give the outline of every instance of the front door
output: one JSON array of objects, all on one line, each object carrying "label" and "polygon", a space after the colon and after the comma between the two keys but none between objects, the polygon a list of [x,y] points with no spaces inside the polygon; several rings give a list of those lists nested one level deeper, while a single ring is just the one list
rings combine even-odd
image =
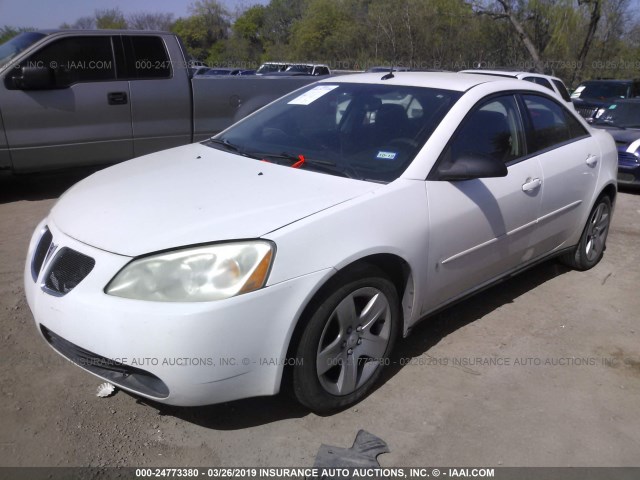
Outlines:
[{"label": "front door", "polygon": [[421,313],[426,313],[455,298],[525,263],[532,257],[531,243],[541,204],[542,171],[538,159],[525,157],[523,126],[515,95],[502,95],[482,102],[467,116],[443,153],[437,168],[464,157],[475,158],[490,156],[506,163],[508,170],[507,177],[466,180],[462,181],[426,181],[429,209],[429,253],[428,292]]},{"label": "front door", "polygon": [[[5,74],[0,83],[0,110],[2,114],[14,172],[83,165],[112,163],[133,157],[133,150],[129,82],[116,80],[116,68],[111,35],[53,38],[19,65]],[[34,90],[22,88],[16,78],[21,75],[22,67],[45,67],[50,69],[52,79],[51,88]]]}]

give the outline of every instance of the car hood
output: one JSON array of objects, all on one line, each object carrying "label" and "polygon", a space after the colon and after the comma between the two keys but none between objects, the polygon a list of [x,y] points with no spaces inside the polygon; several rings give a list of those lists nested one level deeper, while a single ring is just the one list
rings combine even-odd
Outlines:
[{"label": "car hood", "polygon": [[640,139],[640,129],[635,128],[623,129],[615,127],[604,125],[593,125],[594,127],[602,129],[607,131],[613,137],[617,144],[630,144],[639,139]]},{"label": "car hood", "polygon": [[224,240],[256,238],[322,210],[382,187],[378,184],[267,163],[225,152],[199,144],[193,144],[137,158],[98,172],[75,185],[65,193],[51,211],[50,220],[64,233],[86,244],[121,255],[132,256],[183,246]]},{"label": "car hood", "polygon": [[589,107],[593,108],[598,107],[607,107],[612,104],[615,98],[610,99],[594,98],[587,97],[583,98],[570,98],[574,104],[576,108],[583,107]]}]

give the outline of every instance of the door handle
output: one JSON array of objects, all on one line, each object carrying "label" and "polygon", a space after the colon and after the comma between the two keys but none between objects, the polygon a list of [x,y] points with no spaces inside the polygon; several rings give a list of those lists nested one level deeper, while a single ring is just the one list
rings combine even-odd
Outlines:
[{"label": "door handle", "polygon": [[108,100],[108,104],[111,105],[122,105],[127,104],[128,100],[128,97],[126,92],[110,92],[107,94]]},{"label": "door handle", "polygon": [[586,163],[589,167],[594,167],[597,163],[598,161],[598,157],[595,155],[591,155],[591,154],[587,156]]},{"label": "door handle", "polygon": [[538,188],[542,185],[542,182],[540,178],[533,178],[535,179],[528,178],[524,184],[522,186],[522,191],[524,192],[528,192],[534,190]]}]

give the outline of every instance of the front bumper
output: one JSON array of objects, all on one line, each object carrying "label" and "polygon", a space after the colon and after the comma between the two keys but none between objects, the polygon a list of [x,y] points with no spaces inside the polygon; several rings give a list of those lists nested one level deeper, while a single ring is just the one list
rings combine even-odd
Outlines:
[{"label": "front bumper", "polygon": [[36,230],[30,244],[24,275],[26,297],[39,330],[45,340],[59,353],[91,373],[139,395],[164,403],[183,406],[211,404],[249,397],[274,394],[279,391],[289,340],[302,310],[318,287],[331,273],[330,269],[303,276],[236,297],[216,302],[190,303],[166,303],[132,300],[104,294],[104,289],[113,276],[132,259],[88,246],[62,233],[49,221],[48,226],[57,248],[67,247],[95,259],[95,267],[75,288],[62,296],[55,296],[41,287],[51,259],[47,258],[37,278],[33,280],[31,262],[45,221]]},{"label": "front bumper", "polygon": [[618,171],[617,180],[619,185],[640,185],[640,159],[633,154],[619,149],[618,156]]}]

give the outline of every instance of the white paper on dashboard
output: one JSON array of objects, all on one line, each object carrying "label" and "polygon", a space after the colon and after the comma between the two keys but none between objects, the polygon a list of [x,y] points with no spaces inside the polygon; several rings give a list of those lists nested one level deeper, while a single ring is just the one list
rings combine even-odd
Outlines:
[{"label": "white paper on dashboard", "polygon": [[308,105],[324,95],[328,93],[338,87],[338,85],[319,85],[304,93],[300,95],[294,99],[288,102],[288,104],[297,105]]}]

